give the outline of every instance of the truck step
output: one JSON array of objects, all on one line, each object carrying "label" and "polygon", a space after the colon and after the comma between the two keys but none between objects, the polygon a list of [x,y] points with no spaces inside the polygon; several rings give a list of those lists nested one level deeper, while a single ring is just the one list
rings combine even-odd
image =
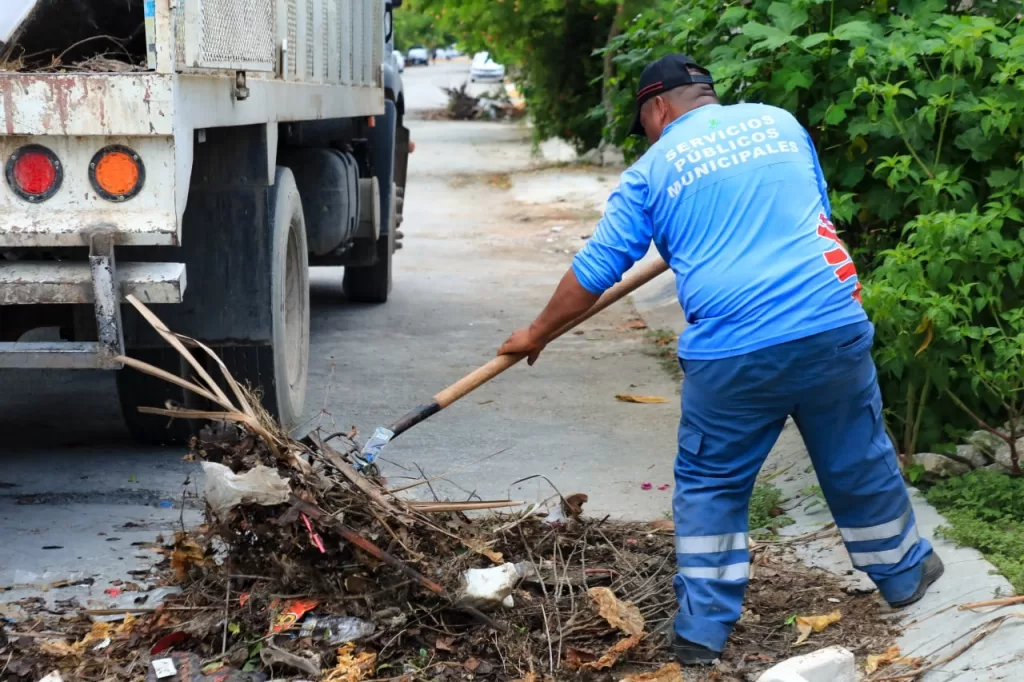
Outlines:
[{"label": "truck step", "polygon": [[[89,262],[53,262],[11,261],[0,263],[0,305],[49,304],[78,304],[93,303],[95,298]],[[141,301],[148,304],[180,303],[186,286],[185,265],[181,263],[128,263],[117,263],[116,272],[122,300],[129,294],[133,294]]]}]

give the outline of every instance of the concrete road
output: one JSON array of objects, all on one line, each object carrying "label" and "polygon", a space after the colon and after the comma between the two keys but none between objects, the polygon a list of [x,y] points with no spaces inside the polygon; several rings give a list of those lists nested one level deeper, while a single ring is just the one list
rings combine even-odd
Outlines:
[{"label": "concrete road", "polygon": [[[365,437],[377,424],[389,422],[491,357],[503,338],[538,312],[599,215],[603,200],[616,181],[614,173],[533,169],[528,129],[510,124],[409,121],[418,148],[411,159],[404,249],[397,253],[394,293],[386,306],[363,306],[347,303],[341,293],[341,269],[314,269],[311,376],[308,401],[310,417],[326,428],[356,425]],[[588,492],[591,513],[658,518],[668,507],[670,492],[656,489],[671,481],[678,388],[647,353],[643,331],[621,328],[633,311],[623,303],[587,326],[584,333],[553,344],[534,368],[519,367],[400,438],[386,452],[385,474],[393,478],[415,474],[414,463],[433,475],[466,465],[441,489],[460,498],[474,491],[484,498],[511,496],[531,502],[551,494],[551,486],[538,480],[512,487],[517,479],[541,473],[565,493]],[[199,520],[195,496],[202,488],[197,464],[183,461],[184,450],[140,448],[130,442],[121,423],[112,374],[96,372],[0,371],[0,586],[36,586],[66,579],[93,578],[95,584],[51,590],[45,596],[107,606],[113,600],[102,592],[115,579],[142,581],[139,573],[156,557],[138,544]],[[468,62],[406,69],[410,110],[437,107],[437,85],[466,78]],[[615,401],[617,392],[667,396],[663,405],[629,405]],[[5,592],[3,599],[17,599],[37,588]],[[651,492],[639,489],[644,480],[655,484]],[[485,463],[472,462],[503,451]]]}]

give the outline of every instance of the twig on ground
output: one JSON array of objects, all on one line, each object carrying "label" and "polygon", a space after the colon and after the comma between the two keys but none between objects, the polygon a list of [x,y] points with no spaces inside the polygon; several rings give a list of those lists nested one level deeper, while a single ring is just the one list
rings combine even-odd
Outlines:
[{"label": "twig on ground", "polygon": [[980,608],[993,607],[999,607],[1020,604],[1024,604],[1024,596],[1016,596],[990,600],[973,602],[964,604],[958,606],[958,610],[972,610]]},{"label": "twig on ground", "polygon": [[1021,617],[1022,614],[1007,614],[987,621],[975,628],[976,634],[965,644],[947,656],[908,673],[894,675],[875,678],[876,682],[890,682],[900,680],[913,680],[930,670],[954,660],[997,629],[1010,618]]}]

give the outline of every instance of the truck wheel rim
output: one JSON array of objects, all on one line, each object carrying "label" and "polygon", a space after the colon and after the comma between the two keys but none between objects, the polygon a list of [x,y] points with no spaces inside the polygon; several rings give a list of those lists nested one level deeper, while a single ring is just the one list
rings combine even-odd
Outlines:
[{"label": "truck wheel rim", "polygon": [[303,358],[302,348],[303,344],[302,334],[305,300],[302,289],[301,266],[296,230],[301,227],[293,221],[290,227],[286,252],[285,312],[286,364],[289,388],[294,389],[301,382]]}]

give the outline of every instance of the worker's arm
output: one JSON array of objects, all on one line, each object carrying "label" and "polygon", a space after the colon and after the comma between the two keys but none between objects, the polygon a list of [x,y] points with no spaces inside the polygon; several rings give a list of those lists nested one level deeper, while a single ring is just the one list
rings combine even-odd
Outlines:
[{"label": "worker's arm", "polygon": [[601,296],[582,287],[572,267],[565,274],[545,308],[529,327],[517,330],[498,350],[498,354],[528,354],[528,365],[533,364],[553,334],[566,324],[586,312]]},{"label": "worker's arm", "polygon": [[649,249],[653,231],[649,217],[645,209],[648,190],[647,182],[640,172],[632,168],[623,173],[619,186],[609,198],[604,215],[592,237],[574,259],[572,267],[563,277],[547,306],[530,326],[516,331],[499,349],[498,354],[526,353],[530,366],[534,363],[553,333],[588,310],[597,300],[603,292],[621,280],[622,276]]}]

